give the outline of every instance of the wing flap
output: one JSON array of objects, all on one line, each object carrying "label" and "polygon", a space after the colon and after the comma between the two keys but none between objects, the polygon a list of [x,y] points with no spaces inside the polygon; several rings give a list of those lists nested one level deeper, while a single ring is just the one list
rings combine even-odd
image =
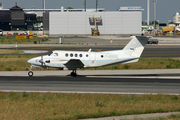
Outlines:
[{"label": "wing flap", "polygon": [[77,59],[70,59],[67,63],[63,64],[70,70],[73,70],[79,68],[83,68],[84,66],[84,65],[81,60]]}]

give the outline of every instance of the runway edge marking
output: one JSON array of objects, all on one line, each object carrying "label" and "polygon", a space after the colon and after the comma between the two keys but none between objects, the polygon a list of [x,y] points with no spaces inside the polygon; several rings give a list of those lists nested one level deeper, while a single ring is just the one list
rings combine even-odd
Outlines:
[{"label": "runway edge marking", "polygon": [[180,94],[174,93],[139,93],[125,92],[91,92],[77,91],[34,91],[20,90],[0,90],[0,92],[5,92],[9,93],[11,92],[22,93],[26,92],[27,93],[60,93],[75,94],[112,94],[127,95],[146,95],[144,94],[151,95],[156,95],[160,94],[165,95],[180,95]]}]

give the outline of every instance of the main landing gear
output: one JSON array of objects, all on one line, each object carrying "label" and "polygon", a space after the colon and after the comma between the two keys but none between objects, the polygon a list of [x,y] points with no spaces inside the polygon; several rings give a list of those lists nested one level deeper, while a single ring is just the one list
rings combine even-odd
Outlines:
[{"label": "main landing gear", "polygon": [[74,77],[76,77],[77,76],[76,71],[77,70],[73,70],[70,75]]},{"label": "main landing gear", "polygon": [[32,67],[32,65],[28,73],[29,77],[32,77],[33,76]]},{"label": "main landing gear", "polygon": [[[30,68],[28,73],[29,77],[32,77],[33,76],[32,65],[31,68]],[[76,70],[72,70],[72,72],[70,74],[71,76],[76,77],[77,75]]]}]

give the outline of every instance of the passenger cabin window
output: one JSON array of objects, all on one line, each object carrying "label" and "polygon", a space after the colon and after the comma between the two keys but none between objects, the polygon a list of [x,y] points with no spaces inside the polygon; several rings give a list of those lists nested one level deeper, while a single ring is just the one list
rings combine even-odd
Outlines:
[{"label": "passenger cabin window", "polygon": [[86,54],[86,57],[88,57],[88,54]]},{"label": "passenger cabin window", "polygon": [[65,56],[68,57],[68,53],[66,53]]},{"label": "passenger cabin window", "polygon": [[70,57],[73,57],[73,54],[71,52]]},{"label": "passenger cabin window", "polygon": [[79,57],[82,57],[84,55],[80,54]]},{"label": "passenger cabin window", "polygon": [[101,59],[102,58],[105,56],[101,55]]},{"label": "passenger cabin window", "polygon": [[75,57],[78,57],[78,54],[75,54]]}]

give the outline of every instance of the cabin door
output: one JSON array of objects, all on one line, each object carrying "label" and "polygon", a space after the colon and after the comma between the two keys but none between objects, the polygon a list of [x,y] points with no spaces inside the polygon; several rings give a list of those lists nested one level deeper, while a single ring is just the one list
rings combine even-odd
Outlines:
[{"label": "cabin door", "polygon": [[96,66],[96,53],[90,52],[89,55],[89,65],[92,66]]}]

